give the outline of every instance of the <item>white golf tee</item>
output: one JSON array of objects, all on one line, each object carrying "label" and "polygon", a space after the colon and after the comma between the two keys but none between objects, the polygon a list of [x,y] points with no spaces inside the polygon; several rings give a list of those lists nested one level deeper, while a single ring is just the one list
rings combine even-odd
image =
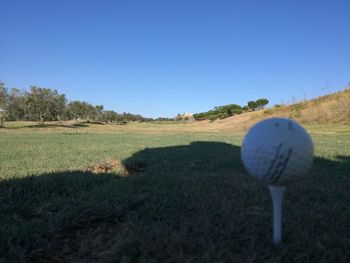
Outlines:
[{"label": "white golf tee", "polygon": [[273,210],[273,242],[275,245],[280,243],[282,240],[282,205],[285,188],[284,186],[277,186],[269,185],[269,190],[272,198]]}]

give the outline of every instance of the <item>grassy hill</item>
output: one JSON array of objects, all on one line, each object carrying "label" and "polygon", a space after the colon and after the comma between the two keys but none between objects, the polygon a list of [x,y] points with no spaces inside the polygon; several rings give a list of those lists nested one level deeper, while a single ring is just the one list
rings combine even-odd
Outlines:
[{"label": "grassy hill", "polygon": [[302,123],[312,124],[331,123],[337,123],[341,122],[348,123],[350,122],[350,89],[349,87],[341,91],[323,96],[307,101],[294,104],[288,106],[284,106],[280,108],[276,108],[264,110],[263,113],[266,116],[272,115],[273,116],[280,116],[292,118]]},{"label": "grassy hill", "polygon": [[257,111],[244,113],[240,115],[236,115],[222,120],[218,120],[214,122],[205,121],[197,122],[192,124],[193,130],[222,131],[220,132],[237,131],[244,131],[259,120],[270,117],[282,117],[291,118],[307,126],[309,125],[326,124],[350,124],[350,89],[349,87],[341,91],[323,96],[313,99],[289,105],[274,107]]}]

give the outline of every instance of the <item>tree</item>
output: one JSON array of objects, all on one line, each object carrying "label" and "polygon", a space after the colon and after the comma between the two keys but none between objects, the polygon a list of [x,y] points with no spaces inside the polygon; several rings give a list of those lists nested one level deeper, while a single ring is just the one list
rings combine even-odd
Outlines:
[{"label": "tree", "polygon": [[1,108],[5,109],[8,98],[8,95],[7,90],[4,83],[0,80],[0,108]]},{"label": "tree", "polygon": [[220,114],[220,116],[226,116],[223,118],[228,117],[234,115],[235,110],[240,109],[241,109],[241,106],[236,104],[227,104],[229,105],[218,106],[220,107],[215,107],[214,110],[217,113],[215,114]]},{"label": "tree", "polygon": [[96,108],[92,105],[86,102],[76,101],[71,101],[67,106],[65,115],[67,119],[78,119],[76,120],[84,119],[88,120],[95,119],[96,115]]},{"label": "tree", "polygon": [[218,120],[218,116],[216,115],[211,115],[209,116],[208,117],[209,121],[212,122],[216,120],[217,118]]},{"label": "tree", "polygon": [[193,118],[196,120],[202,120],[206,119],[205,113],[196,113],[198,114],[193,114]]},{"label": "tree", "polygon": [[242,111],[248,111],[249,109],[249,107],[247,106],[243,106],[242,109]]},{"label": "tree", "polygon": [[233,111],[233,115],[238,115],[243,113],[242,109],[234,109]]},{"label": "tree", "polygon": [[43,125],[45,121],[51,121],[60,119],[64,112],[66,104],[66,100],[65,95],[59,94],[57,90],[53,90],[46,88],[42,88],[35,86],[31,86],[30,92],[26,92],[25,95],[26,106],[25,111],[27,115],[29,120],[36,120],[34,121],[40,120]]},{"label": "tree", "polygon": [[0,113],[1,111],[0,126],[3,122],[4,113],[6,113],[6,119],[13,121],[20,120],[29,120],[36,121],[40,120],[42,124],[46,121],[61,120],[62,116],[66,120],[78,119],[93,120],[105,120],[113,122],[138,121],[152,121],[152,118],[146,118],[138,114],[125,113],[119,114],[113,111],[108,111],[105,114],[103,105],[98,105],[94,106],[86,102],[76,101],[72,101],[67,105],[65,94],[59,94],[57,90],[53,90],[48,88],[42,88],[35,86],[31,86],[29,91],[24,91],[14,88],[9,91],[6,89],[4,83],[0,82]]},{"label": "tree", "polygon": [[259,98],[261,99],[256,100],[256,102],[258,109],[262,109],[270,102],[265,98]]},{"label": "tree", "polygon": [[0,127],[3,126],[5,120],[6,108],[8,100],[7,88],[6,90],[5,85],[0,79]]},{"label": "tree", "polygon": [[218,118],[223,119],[234,115],[241,114],[242,112],[242,108],[240,105],[234,104],[226,104],[228,105],[217,106],[213,107],[215,108],[206,112],[198,113],[192,115],[192,117],[196,120],[203,120],[208,119],[212,121],[213,121]]},{"label": "tree", "polygon": [[118,120],[118,114],[116,112],[112,111],[103,111],[102,116],[102,120],[108,124],[109,123],[117,122]]},{"label": "tree", "polygon": [[247,104],[249,109],[253,111],[257,109],[257,105],[256,101],[248,101],[248,103]]},{"label": "tree", "polygon": [[24,120],[26,116],[25,112],[26,104],[25,98],[24,96],[24,92],[18,89],[14,88],[12,88],[9,93],[8,96],[7,106],[6,107],[7,119],[11,121],[20,120]]},{"label": "tree", "polygon": [[95,106],[96,112],[96,119],[100,121],[102,118],[103,120],[103,112],[104,106],[102,105],[97,105]]}]

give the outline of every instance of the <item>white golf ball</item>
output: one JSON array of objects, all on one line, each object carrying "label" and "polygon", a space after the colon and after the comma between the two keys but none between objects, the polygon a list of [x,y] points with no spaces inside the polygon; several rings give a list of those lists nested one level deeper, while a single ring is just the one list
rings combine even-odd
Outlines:
[{"label": "white golf ball", "polygon": [[270,118],[259,122],[249,129],[244,138],[241,150],[241,157],[245,167],[250,174],[272,185],[281,185],[287,182],[290,177],[301,175],[305,174],[311,167],[313,162],[313,144],[311,139],[307,132],[299,124],[292,120],[284,118]]}]

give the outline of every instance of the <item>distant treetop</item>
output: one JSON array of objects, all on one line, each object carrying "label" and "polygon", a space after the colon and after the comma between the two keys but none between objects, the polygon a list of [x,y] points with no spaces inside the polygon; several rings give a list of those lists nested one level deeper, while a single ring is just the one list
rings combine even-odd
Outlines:
[{"label": "distant treetop", "polygon": [[262,109],[267,105],[269,101],[265,98],[261,98],[255,101],[248,101],[246,106],[242,106],[235,104],[229,104],[221,106],[217,106],[213,109],[206,112],[199,113],[193,114],[193,118],[197,120],[207,120],[214,121],[217,119],[223,119],[232,116],[240,114],[247,111],[254,111],[258,109]]}]

